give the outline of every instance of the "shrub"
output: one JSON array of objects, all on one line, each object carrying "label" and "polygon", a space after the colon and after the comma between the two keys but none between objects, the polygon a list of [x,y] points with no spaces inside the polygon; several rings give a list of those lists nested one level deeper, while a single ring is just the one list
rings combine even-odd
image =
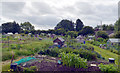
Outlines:
[{"label": "shrub", "polygon": [[5,52],[3,53],[2,54],[2,61],[8,60],[12,58],[12,53],[10,52]]},{"label": "shrub", "polygon": [[67,54],[63,52],[61,53],[60,53],[59,57],[61,57],[63,64],[64,65],[71,67],[80,68],[86,68],[87,66],[87,62],[86,64],[87,61],[88,60],[80,57],[79,58],[79,54],[77,55],[73,53],[67,53]]},{"label": "shrub", "polygon": [[86,50],[80,50],[82,49],[78,50],[74,50],[73,53],[81,55],[79,56],[83,58],[84,58],[88,60],[97,60],[97,56],[94,52]]},{"label": "shrub", "polygon": [[52,57],[57,57],[59,52],[59,49],[58,48],[54,48],[52,49],[47,49],[41,50],[38,54],[47,55],[54,56]]},{"label": "shrub", "polygon": [[109,73],[114,73],[118,71],[117,67],[112,64],[104,65],[102,63],[98,65],[101,71]]},{"label": "shrub", "polygon": [[104,39],[102,38],[98,38],[97,41],[102,42],[103,42]]}]

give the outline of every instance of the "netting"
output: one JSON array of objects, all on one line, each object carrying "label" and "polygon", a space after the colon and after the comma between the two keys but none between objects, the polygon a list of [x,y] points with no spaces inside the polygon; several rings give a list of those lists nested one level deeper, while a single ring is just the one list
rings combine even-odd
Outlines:
[{"label": "netting", "polygon": [[18,61],[14,63],[17,63],[18,65],[24,62],[31,61],[29,60],[35,59],[37,58],[31,57],[27,57],[22,59],[21,59]]}]

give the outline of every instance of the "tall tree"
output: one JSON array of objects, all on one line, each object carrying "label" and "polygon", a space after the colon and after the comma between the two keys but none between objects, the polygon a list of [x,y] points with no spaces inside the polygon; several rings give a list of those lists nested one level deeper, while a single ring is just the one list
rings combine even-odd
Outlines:
[{"label": "tall tree", "polygon": [[78,31],[82,30],[83,26],[84,26],[83,22],[79,19],[77,19],[76,22],[76,31]]},{"label": "tall tree", "polygon": [[85,35],[94,34],[95,33],[93,28],[89,26],[85,26],[81,31],[79,31],[78,35]]},{"label": "tall tree", "polygon": [[19,24],[14,21],[15,22],[11,22],[3,23],[2,26],[2,33],[9,33],[9,32],[13,33],[13,34],[17,32],[18,34],[20,32],[20,28]]},{"label": "tall tree", "polygon": [[26,30],[30,31],[34,30],[34,26],[31,26],[33,25],[29,22],[23,22],[25,23],[21,23],[21,25],[20,25],[22,30]]},{"label": "tall tree", "polygon": [[109,38],[108,34],[104,31],[100,31],[96,32],[97,37],[100,37],[105,39]]},{"label": "tall tree", "polygon": [[120,17],[119,20],[117,20],[114,26],[115,32],[120,31]]},{"label": "tall tree", "polygon": [[63,21],[59,22],[55,28],[55,30],[62,28],[63,29],[69,31],[73,31],[74,29],[74,23],[72,21],[66,20],[61,20]]}]

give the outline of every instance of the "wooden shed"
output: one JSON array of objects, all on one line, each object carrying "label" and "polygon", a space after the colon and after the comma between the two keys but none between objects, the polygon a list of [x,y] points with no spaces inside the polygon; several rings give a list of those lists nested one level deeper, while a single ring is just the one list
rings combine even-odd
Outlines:
[{"label": "wooden shed", "polygon": [[56,44],[58,47],[62,47],[62,45],[64,45],[65,40],[63,38],[59,37],[60,38],[56,38],[53,42],[55,46]]}]

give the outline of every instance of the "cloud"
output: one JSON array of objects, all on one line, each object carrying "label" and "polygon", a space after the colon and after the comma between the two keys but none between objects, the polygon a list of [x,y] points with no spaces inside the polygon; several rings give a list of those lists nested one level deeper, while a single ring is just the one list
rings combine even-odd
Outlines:
[{"label": "cloud", "polygon": [[14,2],[2,2],[2,14],[1,18],[0,23],[7,22],[15,20],[15,21],[20,23],[23,22],[29,21],[30,22],[34,25],[36,29],[45,29],[54,28],[57,24],[59,22],[63,19],[67,19],[71,20],[75,22],[76,20],[76,19],[80,18],[86,26],[87,25],[92,26],[94,27],[99,24],[100,24],[100,21],[103,21],[103,24],[114,24],[118,17],[118,10],[117,4],[118,0],[99,0],[95,1],[97,0],[63,0],[59,1],[55,0],[38,0],[40,1],[34,0],[36,1],[21,0],[21,2],[17,2],[13,0],[10,0]]}]

